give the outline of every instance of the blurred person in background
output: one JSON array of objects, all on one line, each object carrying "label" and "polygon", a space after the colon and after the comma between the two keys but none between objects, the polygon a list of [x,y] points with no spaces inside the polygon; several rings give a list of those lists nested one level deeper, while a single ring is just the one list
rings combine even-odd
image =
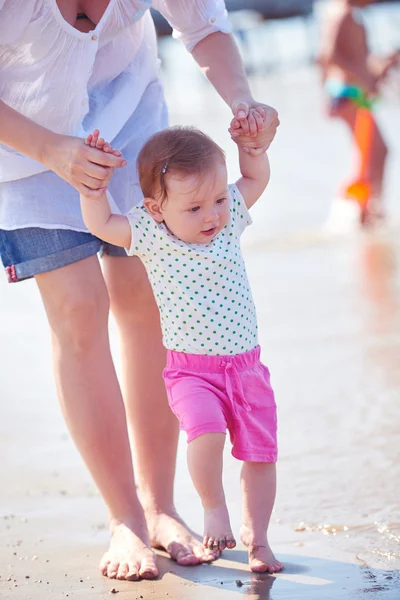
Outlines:
[{"label": "blurred person in background", "polygon": [[349,224],[371,225],[383,217],[382,198],[384,173],[388,149],[373,113],[373,104],[379,92],[379,87],[392,67],[396,65],[400,57],[399,50],[386,58],[373,55],[369,51],[365,25],[363,21],[362,8],[372,3],[372,0],[330,0],[326,10],[322,33],[322,39],[319,61],[322,72],[324,90],[327,96],[328,114],[332,117],[338,117],[345,123],[351,133],[354,145],[358,152],[359,163],[355,177],[342,188],[332,207],[329,222],[334,227]]},{"label": "blurred person in background", "polygon": [[[69,430],[108,507],[112,542],[99,567],[107,577],[132,580],[157,577],[156,557],[151,547],[162,547],[183,566],[213,561],[219,554],[206,549],[177,515],[172,498],[179,425],[169,408],[161,373],[167,359],[162,345],[159,316],[145,271],[136,257],[127,257],[123,249],[104,243],[86,230],[80,210],[79,192],[98,198],[116,170],[109,188],[115,211],[124,214],[142,199],[136,171],[136,157],[142,145],[153,133],[169,125],[164,95],[158,76],[159,64],[155,32],[147,0],[0,0],[0,255],[11,283],[34,277],[39,288],[50,325],[57,392]],[[266,151],[274,136],[279,122],[275,110],[253,99],[222,0],[154,0],[153,4],[174,27],[176,37],[181,39],[238,120],[245,121],[250,109],[260,109],[264,120],[260,128],[243,126],[237,141],[251,154]],[[121,338],[124,398],[121,393],[111,355],[108,334],[108,322],[110,306],[116,318]],[[96,126],[122,151],[123,156],[115,156],[84,145],[81,138]],[[128,431],[132,432],[140,501],[137,496]],[[103,272],[96,255],[100,250],[103,255]]]}]

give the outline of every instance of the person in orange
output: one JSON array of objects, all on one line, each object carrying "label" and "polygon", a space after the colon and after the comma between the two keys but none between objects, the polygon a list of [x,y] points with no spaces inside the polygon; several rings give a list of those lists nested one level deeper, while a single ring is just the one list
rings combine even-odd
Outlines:
[{"label": "person in orange", "polygon": [[322,71],[323,85],[328,101],[328,112],[331,117],[338,117],[346,124],[350,131],[359,157],[358,171],[352,181],[343,186],[331,209],[330,224],[335,225],[343,222],[343,216],[348,221],[357,221],[364,225],[372,224],[383,217],[382,202],[383,179],[388,149],[373,113],[373,104],[378,95],[379,87],[391,68],[396,65],[400,57],[399,51],[385,57],[378,57],[370,53],[361,9],[370,4],[372,0],[331,0],[327,8],[323,26],[321,47],[318,61]]}]

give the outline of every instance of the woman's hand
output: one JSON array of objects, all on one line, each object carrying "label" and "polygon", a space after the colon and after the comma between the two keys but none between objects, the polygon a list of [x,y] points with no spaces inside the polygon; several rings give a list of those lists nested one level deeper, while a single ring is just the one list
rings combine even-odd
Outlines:
[{"label": "woman's hand", "polygon": [[82,194],[91,198],[96,198],[100,196],[108,185],[114,169],[124,167],[127,163],[122,156],[116,156],[85,144],[82,139],[75,137],[55,134],[47,145],[43,155],[42,163],[70,184]]},{"label": "woman's hand", "polygon": [[275,136],[279,123],[278,112],[273,108],[252,99],[248,101],[235,102],[232,107],[234,117],[231,122],[229,130],[232,139],[247,152],[254,156],[258,156],[267,151]]}]

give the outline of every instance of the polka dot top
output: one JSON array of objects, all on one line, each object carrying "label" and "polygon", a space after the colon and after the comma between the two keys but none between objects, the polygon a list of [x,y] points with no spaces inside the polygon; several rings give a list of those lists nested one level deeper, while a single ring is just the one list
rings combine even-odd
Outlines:
[{"label": "polka dot top", "polygon": [[246,226],[252,222],[243,198],[236,185],[229,185],[230,221],[209,244],[188,244],[177,238],[163,224],[157,223],[147,212],[143,206],[134,208],[128,215],[132,231],[132,242],[127,254],[139,256],[147,271],[160,313],[164,344],[167,349],[185,353],[209,355],[234,355],[254,349],[258,344],[256,312],[240,247],[240,237]]}]

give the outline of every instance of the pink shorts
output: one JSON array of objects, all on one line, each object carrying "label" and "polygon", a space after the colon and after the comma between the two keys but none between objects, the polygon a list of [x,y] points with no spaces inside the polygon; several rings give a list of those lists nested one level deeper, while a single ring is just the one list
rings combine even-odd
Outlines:
[{"label": "pink shorts", "polygon": [[163,373],[167,391],[170,407],[179,420],[181,429],[187,433],[188,442],[203,434],[210,433],[225,433],[228,428],[233,447],[232,453],[237,459],[248,462],[277,462],[277,424],[276,407],[268,369],[260,361],[260,347],[248,352],[232,356],[215,356],[187,354],[169,350],[167,357],[167,365]]}]

